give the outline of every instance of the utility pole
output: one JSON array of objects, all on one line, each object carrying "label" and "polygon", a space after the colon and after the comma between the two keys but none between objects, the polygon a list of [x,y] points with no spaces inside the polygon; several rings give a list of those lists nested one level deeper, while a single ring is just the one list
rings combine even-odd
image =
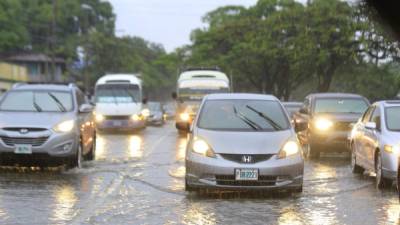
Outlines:
[{"label": "utility pole", "polygon": [[52,13],[51,32],[51,53],[50,58],[51,56],[51,76],[50,78],[52,82],[54,82],[56,77],[56,69],[55,52],[56,40],[57,22],[56,23],[57,15],[57,0],[52,0]]}]

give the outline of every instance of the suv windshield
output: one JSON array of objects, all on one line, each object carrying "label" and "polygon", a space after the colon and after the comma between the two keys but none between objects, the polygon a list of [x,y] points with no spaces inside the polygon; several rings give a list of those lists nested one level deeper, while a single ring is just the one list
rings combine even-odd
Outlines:
[{"label": "suv windshield", "polygon": [[140,90],[138,85],[126,84],[106,84],[102,85],[98,85],[96,88],[96,102],[99,103],[130,103],[134,102],[135,103],[139,102],[141,97],[140,94]]},{"label": "suv windshield", "polygon": [[316,99],[314,111],[316,113],[352,113],[361,114],[365,112],[365,111],[368,107],[368,105],[366,101],[360,98],[326,98],[322,99]]},{"label": "suv windshield", "polygon": [[162,108],[160,103],[154,102],[149,102],[148,105],[149,110],[152,111],[158,111],[158,112],[162,111]]},{"label": "suv windshield", "polygon": [[198,127],[205,129],[220,130],[229,130],[252,131],[269,131],[284,130],[289,128],[288,120],[281,106],[277,101],[257,100],[208,100],[202,108],[198,124]]},{"label": "suv windshield", "polygon": [[11,91],[5,95],[3,99],[0,104],[0,111],[25,111],[48,112],[64,112],[73,110],[73,100],[71,92],[57,91],[49,91],[42,90],[38,91]]},{"label": "suv windshield", "polygon": [[386,109],[386,125],[389,130],[394,131],[400,131],[400,107],[389,107],[387,108]]}]

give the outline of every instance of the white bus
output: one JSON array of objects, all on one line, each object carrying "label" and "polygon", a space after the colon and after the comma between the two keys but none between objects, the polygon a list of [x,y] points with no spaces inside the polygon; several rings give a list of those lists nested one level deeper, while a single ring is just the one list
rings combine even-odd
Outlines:
[{"label": "white bus", "polygon": [[107,75],[100,78],[97,82],[95,88],[95,115],[97,127],[98,130],[121,130],[130,131],[145,128],[146,124],[146,120],[142,107],[142,81],[137,76],[128,74],[114,74],[112,75]]},{"label": "white bus", "polygon": [[230,92],[230,83],[228,77],[222,72],[217,69],[199,68],[192,68],[186,70],[182,73],[181,73],[177,82],[177,91],[176,96],[177,103],[176,124],[176,128],[180,131],[187,131],[196,115],[198,109],[203,97],[208,94],[217,93],[226,93]]}]

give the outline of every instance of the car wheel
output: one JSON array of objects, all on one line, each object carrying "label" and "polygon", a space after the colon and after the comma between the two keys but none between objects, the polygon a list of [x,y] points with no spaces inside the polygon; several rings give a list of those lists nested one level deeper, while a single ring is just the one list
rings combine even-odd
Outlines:
[{"label": "car wheel", "polygon": [[382,162],[380,153],[378,152],[376,157],[375,164],[376,182],[376,184],[377,188],[382,189],[386,187],[390,187],[392,184],[393,183],[392,180],[388,179],[384,177],[383,178],[382,167]]},{"label": "car wheel", "polygon": [[94,137],[92,144],[92,146],[90,152],[86,155],[85,159],[91,161],[95,159],[96,143],[96,137]]},{"label": "car wheel", "polygon": [[80,143],[78,147],[77,153],[76,154],[70,161],[69,166],[68,164],[68,169],[79,168],[83,167],[82,166],[82,144]]},{"label": "car wheel", "polygon": [[365,169],[358,165],[357,166],[356,160],[356,156],[354,146],[354,144],[352,144],[351,147],[351,168],[353,173],[357,174],[361,174],[363,173]]}]

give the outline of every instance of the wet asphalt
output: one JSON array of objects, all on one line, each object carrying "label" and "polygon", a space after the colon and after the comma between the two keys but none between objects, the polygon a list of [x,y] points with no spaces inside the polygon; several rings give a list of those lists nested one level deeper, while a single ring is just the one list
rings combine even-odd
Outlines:
[{"label": "wet asphalt", "polygon": [[0,224],[283,224],[291,225],[304,224],[399,224],[400,208],[396,187],[381,191],[375,188],[374,177],[367,174],[360,176],[351,173],[348,155],[325,155],[318,160],[306,161],[303,193],[295,195],[275,193],[260,196],[252,193],[187,194],[184,190],[184,180],[185,168],[184,163],[186,138],[178,135],[171,121],[162,127],[150,127],[138,134],[98,135],[96,160],[84,163],[83,168],[66,171],[61,168],[51,168],[43,170],[36,168],[0,168]]}]

